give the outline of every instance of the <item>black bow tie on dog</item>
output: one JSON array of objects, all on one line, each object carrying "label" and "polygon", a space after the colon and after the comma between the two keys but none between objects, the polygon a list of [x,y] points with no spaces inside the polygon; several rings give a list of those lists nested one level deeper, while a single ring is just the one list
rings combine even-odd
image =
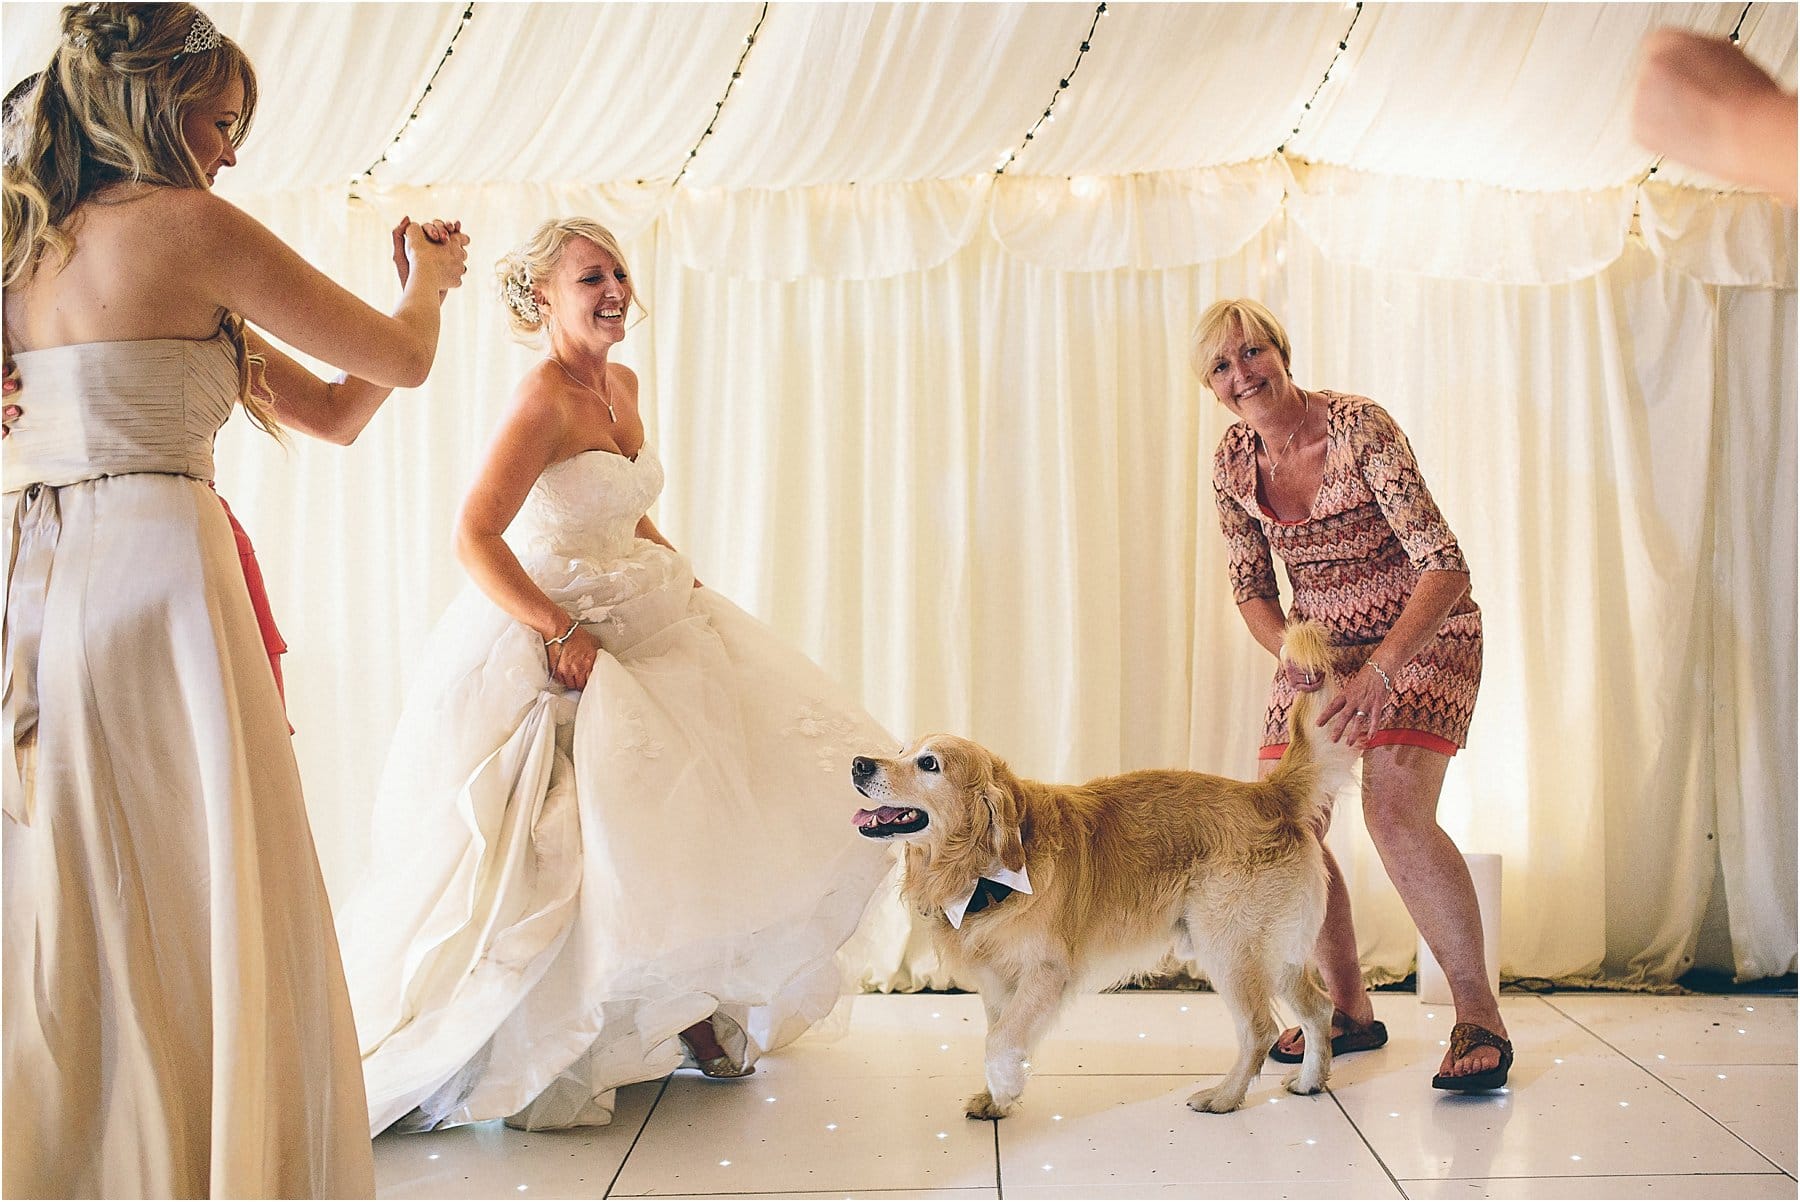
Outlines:
[{"label": "black bow tie on dog", "polygon": [[1016,890],[1011,886],[984,878],[978,879],[972,898],[964,911],[965,917],[1002,902]]}]

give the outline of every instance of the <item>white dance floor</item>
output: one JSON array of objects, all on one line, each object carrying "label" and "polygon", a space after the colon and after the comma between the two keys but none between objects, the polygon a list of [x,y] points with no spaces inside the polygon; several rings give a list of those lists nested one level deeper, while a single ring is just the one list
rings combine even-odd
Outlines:
[{"label": "white dance floor", "polygon": [[899,995],[856,998],[847,1035],[830,1042],[809,1038],[767,1059],[750,1079],[711,1082],[690,1071],[624,1090],[611,1128],[529,1135],[491,1123],[425,1135],[383,1136],[374,1144],[381,1198],[588,1198],[641,1196],[1019,1198],[1796,1198],[1796,999],[1785,996],[1505,995],[1502,1006],[1519,1053],[1508,1092],[1465,1099],[1428,1088],[1452,1021],[1450,1012],[1403,994],[1376,994],[1376,1009],[1393,1036],[1387,1048],[1340,1059],[1328,1094],[1300,1099],[1280,1089],[1283,1067],[1269,1062],[1242,1110],[1225,1117],[1193,1113],[1183,1103],[1197,1085],[1225,1073],[1233,1035],[1220,1000],[1207,993],[1135,992],[1081,997],[1039,1051],[1021,1110],[999,1124],[965,1119],[960,1102],[979,1086],[983,1021],[974,995]]}]

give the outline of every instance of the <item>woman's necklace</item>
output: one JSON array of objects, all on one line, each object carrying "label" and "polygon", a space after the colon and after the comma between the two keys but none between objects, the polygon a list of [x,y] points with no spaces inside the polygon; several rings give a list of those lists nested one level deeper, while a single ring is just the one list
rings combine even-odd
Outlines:
[{"label": "woman's necklace", "polygon": [[616,424],[617,420],[613,405],[607,395],[595,387],[576,377],[558,357],[553,354],[548,358],[559,366],[566,376],[572,381],[596,395],[604,404],[609,415],[609,420]]},{"label": "woman's necklace", "polygon": [[1279,458],[1270,450],[1268,445],[1259,432],[1257,437],[1269,459],[1269,475],[1272,480],[1279,470],[1281,460],[1286,458],[1300,429],[1304,426],[1308,415],[1309,395],[1302,391],[1303,407],[1302,416],[1288,436],[1283,447]]}]

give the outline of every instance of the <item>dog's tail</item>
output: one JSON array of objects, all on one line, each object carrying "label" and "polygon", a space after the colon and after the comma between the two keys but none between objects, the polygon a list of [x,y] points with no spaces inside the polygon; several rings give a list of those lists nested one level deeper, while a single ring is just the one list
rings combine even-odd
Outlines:
[{"label": "dog's tail", "polygon": [[1298,692],[1288,714],[1288,744],[1269,782],[1278,785],[1293,819],[1305,825],[1316,825],[1327,811],[1331,799],[1349,780],[1359,752],[1347,742],[1334,743],[1320,726],[1315,725],[1316,714],[1337,694],[1337,682],[1331,668],[1330,645],[1325,629],[1314,621],[1300,621],[1289,624],[1283,640],[1282,661],[1293,663],[1303,671],[1318,674],[1326,683],[1317,692]]}]

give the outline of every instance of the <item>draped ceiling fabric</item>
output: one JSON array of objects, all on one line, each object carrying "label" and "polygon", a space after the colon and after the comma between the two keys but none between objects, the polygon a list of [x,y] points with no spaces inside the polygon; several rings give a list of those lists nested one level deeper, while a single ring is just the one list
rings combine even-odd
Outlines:
[{"label": "draped ceiling fabric", "polygon": [[[258,65],[263,98],[248,145],[218,187],[375,304],[395,296],[385,232],[403,215],[460,217],[473,237],[469,285],[450,299],[439,361],[425,387],[396,397],[354,447],[278,446],[233,423],[220,484],[254,533],[288,642],[289,701],[321,858],[334,890],[363,869],[371,792],[425,633],[464,579],[450,552],[451,519],[511,387],[535,353],[508,340],[487,266],[546,216],[587,212],[619,233],[650,315],[623,343],[671,481],[655,516],[705,580],[761,615],[850,683],[898,736],[950,729],[989,743],[1025,774],[1063,780],[1158,764],[1249,774],[1270,665],[1231,606],[1210,492],[1210,453],[1230,419],[1186,368],[1186,337],[1201,309],[1220,296],[1261,296],[1289,323],[1300,383],[1373,395],[1400,420],[1470,561],[1488,632],[1485,682],[1468,749],[1452,762],[1440,819],[1464,849],[1503,855],[1502,973],[1662,984],[1697,964],[1760,978],[1796,968],[1796,212],[1652,157],[1630,140],[1628,94],[1640,38],[1660,23],[1740,36],[1749,54],[1794,88],[1797,14],[1793,4],[1109,4],[921,4],[474,4],[451,4],[209,4]],[[1331,837],[1350,876],[1365,965],[1379,978],[1410,971],[1415,937],[1347,798]],[[867,985],[903,988],[946,980],[894,910],[859,952]],[[55,38],[55,6],[8,2],[3,13],[5,84],[42,65]],[[696,856],[730,845],[724,830],[695,835]]]}]

